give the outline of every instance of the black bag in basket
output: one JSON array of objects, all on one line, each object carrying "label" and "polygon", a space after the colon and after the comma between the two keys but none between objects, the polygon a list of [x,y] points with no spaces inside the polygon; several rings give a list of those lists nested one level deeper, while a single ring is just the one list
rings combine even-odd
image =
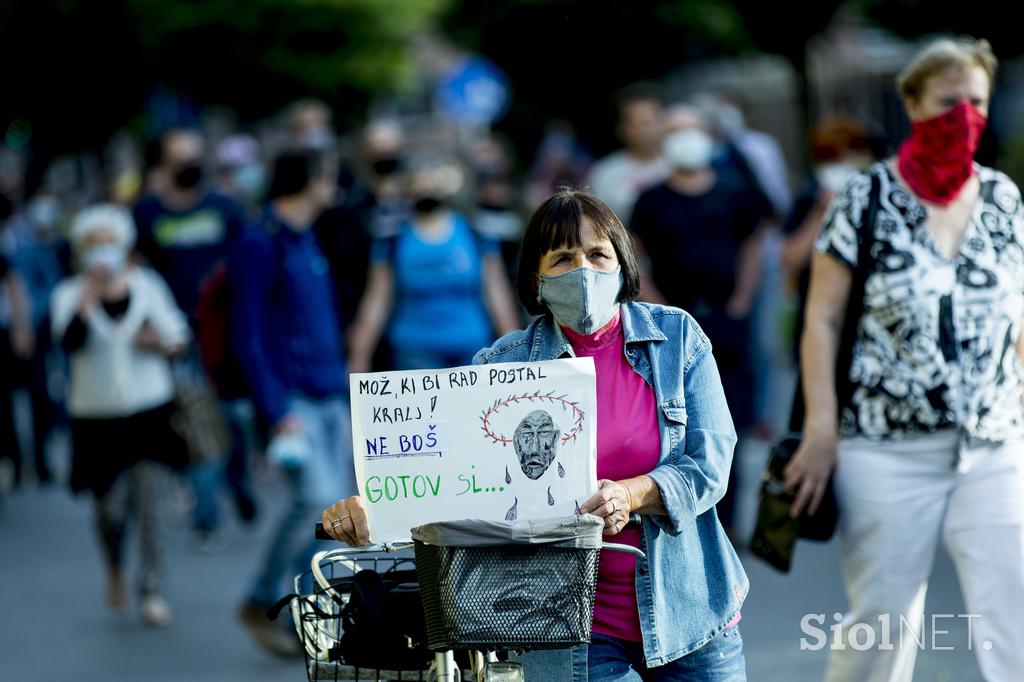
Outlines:
[{"label": "black bag in basket", "polygon": [[412,570],[398,570],[381,573],[371,570],[361,570],[352,577],[351,592],[348,602],[341,611],[343,631],[339,646],[340,657],[347,665],[369,668],[385,668],[393,670],[423,670],[434,657],[426,645],[426,632],[416,572]]}]

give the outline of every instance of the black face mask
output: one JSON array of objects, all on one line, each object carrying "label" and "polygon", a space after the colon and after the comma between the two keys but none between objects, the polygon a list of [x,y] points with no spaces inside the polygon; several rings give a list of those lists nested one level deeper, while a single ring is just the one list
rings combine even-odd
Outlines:
[{"label": "black face mask", "polygon": [[482,200],[478,202],[478,206],[481,210],[499,212],[503,212],[511,210],[511,206],[505,203]]},{"label": "black face mask", "polygon": [[398,158],[388,157],[383,157],[373,161],[372,167],[375,174],[382,176],[388,176],[394,174],[400,169],[401,163]]},{"label": "black face mask", "polygon": [[173,181],[176,186],[183,190],[189,190],[195,188],[200,182],[202,178],[202,169],[200,165],[196,164],[191,164],[179,168],[173,175]]},{"label": "black face mask", "polygon": [[417,199],[414,203],[415,212],[426,214],[431,213],[442,206],[442,202],[439,198],[432,196],[424,196]]}]

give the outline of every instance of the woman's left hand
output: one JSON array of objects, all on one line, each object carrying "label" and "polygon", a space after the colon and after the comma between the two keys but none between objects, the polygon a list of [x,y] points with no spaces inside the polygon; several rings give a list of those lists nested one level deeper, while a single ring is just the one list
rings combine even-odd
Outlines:
[{"label": "woman's left hand", "polygon": [[582,513],[589,513],[603,518],[605,522],[604,535],[617,535],[628,522],[631,509],[629,490],[621,482],[603,479],[598,481],[598,491],[579,507]]}]

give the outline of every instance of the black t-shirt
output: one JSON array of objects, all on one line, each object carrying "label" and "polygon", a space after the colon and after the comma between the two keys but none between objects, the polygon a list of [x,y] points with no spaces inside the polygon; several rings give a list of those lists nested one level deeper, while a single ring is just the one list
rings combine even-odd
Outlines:
[{"label": "black t-shirt", "polygon": [[318,218],[313,228],[322,251],[330,266],[332,274],[340,321],[343,329],[353,323],[368,280],[372,239],[366,224],[366,215],[373,210],[373,203],[367,202],[357,205],[337,206],[326,211]]},{"label": "black t-shirt", "polygon": [[771,218],[775,213],[772,203],[743,153],[737,147],[735,143],[730,141],[726,144],[721,152],[712,162],[713,167],[720,179],[724,180],[745,194],[744,202],[749,202],[746,207],[751,214],[755,214],[761,218]]},{"label": "black t-shirt", "polygon": [[244,207],[226,196],[210,192],[203,195],[196,205],[186,210],[173,210],[164,205],[158,197],[151,195],[143,197],[134,207],[134,217],[138,231],[138,249],[167,282],[180,308],[191,317],[195,314],[203,282],[216,266],[225,259],[233,243],[241,236],[247,222]]},{"label": "black t-shirt", "polygon": [[669,304],[689,310],[706,307],[721,309],[733,293],[738,273],[738,257],[742,244],[756,229],[761,217],[760,208],[748,201],[744,192],[731,183],[720,180],[703,195],[691,196],[682,194],[663,183],[642,193],[635,205],[630,227],[641,241],[651,261],[653,280]]}]

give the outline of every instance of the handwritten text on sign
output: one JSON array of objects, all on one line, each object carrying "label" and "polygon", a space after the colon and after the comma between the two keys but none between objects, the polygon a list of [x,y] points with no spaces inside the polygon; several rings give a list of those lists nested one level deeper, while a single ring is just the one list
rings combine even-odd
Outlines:
[{"label": "handwritten text on sign", "polygon": [[532,519],[571,514],[596,488],[596,393],[593,361],[587,357],[530,363],[508,363],[437,370],[424,370],[351,375],[351,392],[355,467],[360,493],[368,503],[372,541],[381,542],[408,540],[410,528],[427,522],[473,518],[497,520]]}]

